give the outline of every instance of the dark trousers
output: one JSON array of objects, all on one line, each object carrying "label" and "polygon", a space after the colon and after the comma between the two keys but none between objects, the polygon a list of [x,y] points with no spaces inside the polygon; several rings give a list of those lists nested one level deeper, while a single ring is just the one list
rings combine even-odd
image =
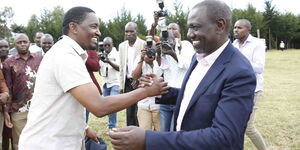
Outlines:
[{"label": "dark trousers", "polygon": [[[134,126],[138,126],[137,111],[137,103],[134,104],[126,109],[126,116],[127,126],[134,125]],[[126,93],[134,90],[132,86],[131,85],[132,79],[130,79],[126,78],[125,85],[125,90],[124,92]]]}]

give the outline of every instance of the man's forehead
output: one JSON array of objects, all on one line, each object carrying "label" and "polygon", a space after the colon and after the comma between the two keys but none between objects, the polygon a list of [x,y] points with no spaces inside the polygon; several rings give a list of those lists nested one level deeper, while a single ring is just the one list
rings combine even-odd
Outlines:
[{"label": "man's forehead", "polygon": [[8,42],[5,40],[0,40],[0,44],[3,45],[8,45]]},{"label": "man's forehead", "polygon": [[83,21],[83,22],[87,22],[89,24],[95,24],[99,25],[99,21],[95,13],[91,12],[89,13],[87,13]]},{"label": "man's forehead", "polygon": [[28,37],[24,35],[19,35],[21,36],[16,37],[15,42],[22,41],[29,41],[29,38]]},{"label": "man's forehead", "polygon": [[200,21],[204,21],[204,19],[208,19],[208,17],[206,13],[206,7],[202,6],[198,6],[200,7],[196,7],[192,9],[188,16],[188,24],[196,24],[202,22]]}]

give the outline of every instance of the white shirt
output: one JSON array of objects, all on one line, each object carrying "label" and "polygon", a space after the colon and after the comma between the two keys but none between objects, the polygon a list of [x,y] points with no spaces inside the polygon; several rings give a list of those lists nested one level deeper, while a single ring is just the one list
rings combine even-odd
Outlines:
[{"label": "white shirt", "polygon": [[214,52],[211,54],[203,58],[203,55],[199,54],[196,54],[198,63],[197,65],[192,72],[187,82],[184,93],[183,98],[181,102],[180,108],[178,116],[177,121],[176,131],[180,131],[183,118],[187,108],[194,93],[196,89],[199,85],[202,80],[208,71],[215,61],[223,51],[228,44],[229,42],[229,40],[226,42],[219,48]]},{"label": "white shirt", "polygon": [[134,55],[133,51],[134,52],[136,48],[135,49],[135,45],[131,46],[128,46],[127,57],[128,55],[127,60],[127,68],[126,75],[129,79],[130,78],[132,77],[133,65],[134,61],[135,57],[134,59]]},{"label": "white shirt", "polygon": [[[155,96],[153,97],[148,97],[138,102],[138,107],[148,110],[158,110],[160,106],[159,104],[155,104]],[[156,76],[160,76],[162,75],[162,71],[159,66],[157,62],[157,61],[154,60],[153,63],[153,68],[148,64],[144,61],[142,67],[142,75],[148,74],[152,73],[158,75]],[[135,69],[137,65],[141,58],[137,57],[134,63],[134,67]]]},{"label": "white shirt", "polygon": [[38,53],[42,55],[43,51],[41,47],[40,47],[35,44],[34,44],[30,46],[29,49],[30,53]]},{"label": "white shirt", "polygon": [[29,111],[27,123],[21,134],[19,142],[19,150],[79,150],[82,148],[86,124],[85,121],[85,109],[68,91],[73,88],[83,84],[92,83],[92,81],[86,68],[85,63],[88,56],[86,52],[73,40],[67,36],[63,36],[63,38],[54,45],[46,54],[41,63],[37,74],[35,90]]},{"label": "white shirt", "polygon": [[243,44],[244,45],[239,46],[239,41],[237,38],[233,43],[233,44],[236,48],[240,50],[240,51],[250,62],[255,73],[257,81],[255,92],[264,90],[263,89],[263,74],[265,62],[265,44],[262,39],[259,39],[254,37],[249,34],[248,38],[247,39]]},{"label": "white shirt", "polygon": [[[99,62],[100,64],[100,72],[101,76],[103,76],[104,81],[103,82],[103,86],[106,82],[106,87],[109,88],[115,85],[119,85],[119,71],[115,70],[111,65],[100,60]],[[108,55],[108,59],[115,64],[119,65],[119,52],[115,49],[117,48],[113,47],[111,52]],[[107,73],[107,77],[106,75]]]},{"label": "white shirt", "polygon": [[172,56],[168,55],[163,55],[161,59],[161,64],[160,68],[163,70],[164,76],[164,80],[169,83],[167,84],[172,87],[180,88],[184,77],[186,72],[190,65],[192,58],[195,53],[194,49],[191,43],[187,41],[181,41],[182,45],[181,44],[182,49],[179,51],[177,44],[175,47],[175,51],[177,55],[178,61],[178,63]]}]

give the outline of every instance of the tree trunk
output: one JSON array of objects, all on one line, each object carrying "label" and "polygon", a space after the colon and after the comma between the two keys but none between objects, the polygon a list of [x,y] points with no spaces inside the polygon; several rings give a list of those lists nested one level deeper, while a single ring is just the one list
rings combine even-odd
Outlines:
[{"label": "tree trunk", "polygon": [[269,26],[269,49],[272,49],[271,44],[271,30]]}]

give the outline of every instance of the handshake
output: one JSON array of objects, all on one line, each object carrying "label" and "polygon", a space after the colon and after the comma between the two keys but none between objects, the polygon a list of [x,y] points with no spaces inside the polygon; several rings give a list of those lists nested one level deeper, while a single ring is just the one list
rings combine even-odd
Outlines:
[{"label": "handshake", "polygon": [[[115,150],[129,150],[127,149],[134,150],[141,150],[145,149],[145,130],[139,127],[133,126],[129,126],[124,128],[119,128],[117,129],[115,128],[108,133],[111,139],[111,141],[112,145]],[[159,77],[158,77],[154,74],[148,74],[145,76],[143,76],[137,80],[139,81],[138,87],[145,91],[148,97],[166,94],[168,91],[170,87],[168,87],[166,82],[164,82],[163,78]]]}]

